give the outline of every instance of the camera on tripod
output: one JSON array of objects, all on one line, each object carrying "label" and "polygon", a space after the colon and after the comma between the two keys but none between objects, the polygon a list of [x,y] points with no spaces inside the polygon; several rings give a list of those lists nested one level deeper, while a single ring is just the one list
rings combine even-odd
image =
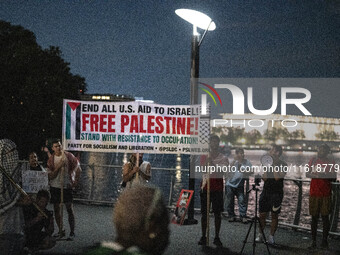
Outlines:
[{"label": "camera on tripod", "polygon": [[255,186],[260,186],[261,179],[261,175],[259,174],[255,175],[255,177],[254,182]]}]

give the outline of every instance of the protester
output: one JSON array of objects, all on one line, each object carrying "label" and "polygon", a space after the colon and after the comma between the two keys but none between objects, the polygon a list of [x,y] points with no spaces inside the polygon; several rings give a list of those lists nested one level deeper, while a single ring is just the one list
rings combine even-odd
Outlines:
[{"label": "protester", "polygon": [[55,218],[58,228],[58,234],[54,237],[61,238],[65,235],[65,231],[62,227],[62,220],[60,212],[61,194],[61,188],[63,188],[63,203],[65,204],[68,215],[68,220],[70,228],[70,234],[67,240],[73,240],[75,237],[75,219],[73,207],[73,188],[76,187],[79,180],[81,169],[78,160],[71,153],[61,150],[62,146],[60,140],[54,140],[52,144],[53,155],[49,159],[47,165],[48,165],[50,185],[51,201],[54,206]]},{"label": "protester", "polygon": [[264,173],[262,177],[264,181],[263,191],[260,196],[259,202],[260,222],[259,229],[260,227],[260,232],[256,240],[256,241],[260,242],[264,239],[261,233],[262,233],[261,228],[264,232],[266,224],[266,219],[269,212],[271,211],[271,223],[270,234],[267,240],[270,245],[275,245],[274,235],[277,229],[278,225],[278,216],[281,210],[281,205],[283,198],[284,192],[283,194],[284,181],[283,179],[286,173],[283,168],[287,167],[287,163],[279,159],[282,154],[282,147],[274,144],[270,149],[269,154],[273,160],[273,164]]},{"label": "protester", "polygon": [[46,190],[39,190],[36,199],[36,203],[41,209],[49,218],[45,218],[33,205],[31,205],[24,207],[25,229],[26,243],[26,247],[29,252],[34,252],[38,250],[46,249],[50,249],[55,245],[56,241],[52,236],[54,229],[54,224],[53,213],[45,208],[50,200],[50,193]]},{"label": "protester", "polygon": [[244,157],[244,150],[241,148],[237,148],[235,151],[236,156],[234,161],[232,165],[233,169],[230,174],[227,181],[226,186],[227,206],[227,210],[229,218],[229,222],[235,221],[234,202],[235,196],[237,197],[240,217],[240,219],[243,223],[247,223],[246,215],[247,207],[245,199],[244,184],[247,178],[248,180],[251,173],[251,169],[252,165],[251,162]]},{"label": "protester", "polygon": [[115,242],[102,242],[100,246],[86,253],[88,255],[99,255],[114,254],[137,255],[159,255],[163,253],[167,246],[169,237],[169,218],[160,190],[146,185],[137,185],[122,192],[115,205],[113,219],[117,235]]},{"label": "protester", "polygon": [[[202,215],[201,220],[202,236],[197,244],[202,245],[206,245],[207,213],[207,180],[209,177],[210,201],[214,214],[215,222],[215,237],[213,243],[217,246],[222,246],[222,243],[219,237],[219,234],[221,226],[221,214],[224,210],[223,205],[223,176],[215,172],[207,177],[204,177],[201,186],[201,190],[200,194],[201,200],[201,213]],[[229,164],[228,158],[219,152],[219,146],[220,138],[215,135],[211,135],[210,140],[210,153],[209,157],[202,158],[202,166],[217,166],[217,165],[221,167],[230,165]]]},{"label": "protester", "polygon": [[[330,169],[334,166],[335,163],[334,160],[330,160],[328,156],[330,152],[330,148],[327,144],[323,144],[318,147],[317,157],[313,157],[308,164],[308,168],[306,172],[306,177],[312,178],[310,185],[309,210],[310,214],[312,217],[311,225],[312,241],[311,248],[313,249],[317,247],[316,241],[317,235],[317,227],[318,221],[320,214],[322,219],[323,225],[323,237],[321,245],[322,248],[328,248],[328,237],[330,226],[329,215],[331,211],[331,194],[332,190],[331,183],[332,181],[336,181],[336,173]],[[321,169],[323,171],[316,171]]]},{"label": "protester", "polygon": [[[22,165],[22,169],[23,173],[26,171],[35,171],[44,172],[46,175],[46,183],[39,183],[40,186],[45,189],[48,188],[47,177],[47,171],[43,166],[39,164],[38,159],[37,153],[33,151],[29,153],[28,163],[23,163]],[[36,191],[34,192],[29,192],[29,191],[25,189],[25,191],[29,194],[32,199],[36,199]],[[25,184],[25,180],[23,178],[23,188],[25,187],[24,182]]]},{"label": "protester", "polygon": [[[46,172],[46,170],[43,166],[39,164],[38,159],[37,153],[33,151],[29,153],[29,158],[28,165],[24,166],[27,168],[23,170],[28,170],[39,171]],[[24,163],[23,165],[25,165]]]},{"label": "protester", "polygon": [[129,162],[125,163],[123,167],[123,184],[124,188],[125,186],[129,188],[135,185],[140,184],[146,184],[151,178],[151,164],[147,161],[143,161],[143,153],[138,153],[139,155],[139,162],[138,160],[139,165],[137,167],[137,155],[138,154],[134,153],[130,156]]},{"label": "protester", "polygon": [[25,241],[23,228],[24,224],[24,219],[22,210],[22,206],[30,203],[28,196],[22,197],[18,189],[15,188],[1,171],[6,171],[7,173],[13,180],[17,184],[21,182],[21,169],[18,164],[18,154],[15,143],[8,139],[2,139],[0,142],[0,167],[2,168],[0,172],[0,253],[4,255],[14,255],[22,253]]}]

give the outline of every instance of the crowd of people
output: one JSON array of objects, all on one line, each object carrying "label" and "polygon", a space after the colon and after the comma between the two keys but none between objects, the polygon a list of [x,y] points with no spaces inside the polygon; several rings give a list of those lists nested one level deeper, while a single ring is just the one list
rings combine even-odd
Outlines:
[{"label": "crowd of people", "polygon": [[[18,153],[15,143],[8,139],[0,140],[1,163],[0,186],[1,190],[0,201],[0,246],[1,254],[31,254],[39,250],[50,249],[56,244],[56,240],[65,236],[65,231],[63,227],[62,206],[65,204],[69,222],[70,232],[68,240],[74,240],[75,218],[73,208],[73,191],[79,180],[81,170],[80,165],[76,157],[71,153],[61,150],[61,144],[59,139],[52,142],[52,147],[53,153],[48,156],[47,169],[39,164],[37,153],[33,152],[29,153],[28,164],[19,165]],[[35,192],[26,192],[21,188],[23,179],[22,174],[26,171],[33,171],[45,173],[46,181],[50,186]],[[54,213],[46,208],[50,201],[54,207]],[[58,232],[53,235],[54,231],[54,220],[58,228]]]},{"label": "crowd of people", "polygon": [[[0,142],[1,162],[1,171],[6,171],[13,179],[14,183],[21,184],[21,172],[26,170],[47,172],[49,186],[49,190],[41,189],[35,194],[24,194],[14,185],[10,185],[4,175],[0,174],[0,249],[3,254],[20,254],[25,250],[29,253],[33,253],[38,250],[51,248],[55,245],[57,240],[66,236],[63,221],[63,205],[65,205],[68,216],[69,230],[68,240],[72,241],[75,237],[75,216],[73,206],[73,191],[79,181],[81,170],[79,161],[73,154],[62,150],[61,142],[57,140],[52,142],[52,155],[48,150],[47,165],[46,169],[38,163],[37,153],[33,152],[29,154],[29,163],[25,169],[18,167],[18,154],[15,144],[10,140],[3,138]],[[117,235],[114,242],[104,242],[88,251],[87,255],[104,254],[162,254],[167,246],[169,238],[169,216],[159,189],[150,184],[151,176],[151,163],[143,160],[143,153],[133,153],[122,168],[122,183],[123,191],[114,206],[113,219]],[[220,236],[222,213],[225,207],[230,222],[234,222],[237,218],[244,224],[248,223],[247,208],[248,204],[245,185],[253,173],[244,169],[251,169],[252,164],[245,156],[244,148],[236,148],[234,159],[230,164],[227,156],[219,151],[220,138],[211,134],[209,155],[200,156],[200,164],[208,166],[233,166],[235,170],[222,176],[215,173],[203,175],[200,192],[201,204],[201,224],[202,236],[197,244],[202,245],[207,245],[207,218],[208,212],[213,211],[215,234],[213,244],[217,246],[223,246]],[[317,226],[320,215],[323,223],[323,236],[321,244],[321,248],[328,248],[328,236],[330,228],[329,216],[331,207],[331,182],[336,180],[336,173],[331,171],[330,166],[336,162],[329,159],[330,148],[324,143],[318,148],[317,156],[312,158],[308,163],[310,169],[321,165],[325,166],[324,171],[309,171],[307,177],[311,178],[309,204],[309,212],[312,217],[311,228],[312,238],[311,249],[317,248]],[[284,195],[284,183],[285,171],[267,171],[262,174],[263,186],[258,203],[259,207],[259,234],[256,239],[257,243],[266,241],[270,245],[276,245],[274,237],[278,227],[279,216]],[[283,151],[281,146],[273,144],[268,152],[272,167],[284,167],[288,164],[281,159]],[[265,236],[266,219],[270,212],[271,218],[269,236]],[[238,203],[239,217],[235,215],[235,197]],[[53,205],[53,211],[48,210],[47,206],[49,202]],[[57,227],[55,235],[54,221]]]},{"label": "crowd of people", "polygon": [[[201,208],[202,216],[201,220],[202,232],[202,236],[198,243],[200,245],[206,245],[206,227],[207,209],[211,205],[215,220],[215,238],[213,243],[218,246],[222,246],[219,236],[221,213],[224,210],[223,205],[223,179],[225,179],[226,186],[225,193],[227,214],[230,222],[234,222],[236,218],[234,209],[235,205],[235,196],[238,200],[239,220],[244,223],[248,223],[247,214],[247,205],[245,183],[249,180],[249,176],[254,173],[250,171],[252,164],[245,156],[243,148],[236,148],[234,161],[230,165],[234,167],[233,170],[227,173],[221,178],[216,178],[216,173],[210,174],[210,203],[207,208],[207,201],[206,180],[203,176],[201,196]],[[332,204],[331,198],[332,190],[331,183],[336,181],[336,171],[334,171],[335,162],[328,157],[331,150],[327,144],[323,144],[318,147],[317,155],[310,160],[306,169],[306,177],[311,178],[309,202],[309,213],[312,218],[311,226],[312,242],[309,248],[313,249],[317,248],[317,225],[320,214],[323,222],[323,238],[320,247],[328,249],[328,238],[330,227],[330,222],[329,218]],[[256,242],[264,242],[275,247],[276,243],[274,237],[278,227],[279,216],[284,195],[284,178],[287,172],[284,170],[287,165],[281,158],[283,151],[282,146],[273,144],[267,154],[271,159],[269,171],[264,171],[261,177],[263,184],[262,191],[258,202],[259,214],[259,233],[256,238]],[[201,163],[206,165],[225,166],[229,165],[228,159],[222,154],[218,152],[219,140],[218,136],[212,135],[210,139],[210,153],[206,162]],[[270,212],[271,218],[269,235],[265,237],[266,220]]]}]

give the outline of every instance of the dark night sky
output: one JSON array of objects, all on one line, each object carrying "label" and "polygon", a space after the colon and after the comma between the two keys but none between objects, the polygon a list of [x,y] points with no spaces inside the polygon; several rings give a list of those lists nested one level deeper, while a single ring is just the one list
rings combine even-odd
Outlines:
[{"label": "dark night sky", "polygon": [[[240,77],[294,77],[340,77],[339,8],[334,1],[277,1],[144,1],[116,0],[108,1],[66,1],[0,0],[0,19],[22,26],[34,32],[40,45],[45,48],[51,45],[60,47],[63,53],[63,58],[70,63],[72,73],[85,77],[89,93],[103,93],[126,94],[150,99],[162,104],[189,104],[191,25],[177,16],[174,11],[179,8],[189,8],[204,12],[214,20],[217,26],[216,30],[208,33],[200,47],[200,77],[207,78]],[[317,110],[316,115],[339,117],[339,91],[335,85],[324,88],[313,88],[312,99]]]}]

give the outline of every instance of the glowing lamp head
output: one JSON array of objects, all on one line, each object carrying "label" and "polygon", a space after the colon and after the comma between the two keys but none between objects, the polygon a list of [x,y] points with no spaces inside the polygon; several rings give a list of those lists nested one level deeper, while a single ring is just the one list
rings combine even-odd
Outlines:
[{"label": "glowing lamp head", "polygon": [[177,9],[175,12],[178,16],[192,24],[194,27],[198,27],[205,30],[212,31],[216,29],[216,25],[215,24],[210,17],[205,14],[194,10],[188,9]]}]

